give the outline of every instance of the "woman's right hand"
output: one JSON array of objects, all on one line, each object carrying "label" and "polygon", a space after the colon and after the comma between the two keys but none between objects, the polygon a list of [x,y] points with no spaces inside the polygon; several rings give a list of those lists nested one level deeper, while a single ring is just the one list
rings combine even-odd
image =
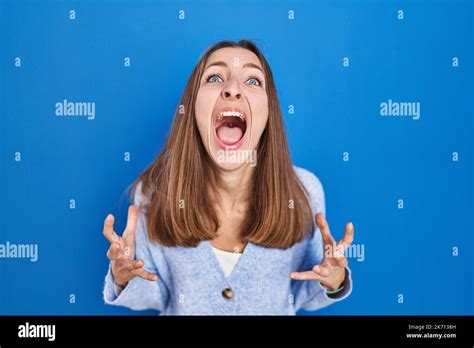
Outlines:
[{"label": "woman's right hand", "polygon": [[111,270],[115,280],[115,283],[123,287],[127,285],[130,280],[137,276],[147,280],[154,281],[158,279],[157,275],[146,271],[143,267],[144,265],[143,260],[135,260],[135,237],[138,214],[137,208],[131,204],[128,211],[128,217],[126,227],[122,237],[118,236],[113,229],[114,219],[113,215],[109,214],[105,220],[103,234],[108,239],[111,244],[107,252],[107,257],[112,263]]}]

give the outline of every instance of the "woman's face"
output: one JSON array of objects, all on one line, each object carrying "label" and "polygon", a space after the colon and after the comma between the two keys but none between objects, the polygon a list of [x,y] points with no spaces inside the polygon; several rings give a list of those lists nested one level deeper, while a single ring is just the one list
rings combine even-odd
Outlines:
[{"label": "woman's face", "polygon": [[236,169],[247,163],[254,167],[256,163],[256,150],[259,140],[268,120],[268,103],[265,76],[258,57],[251,51],[241,48],[222,48],[212,53],[207,62],[200,84],[195,105],[196,120],[201,138],[208,153],[221,168],[229,170]]}]

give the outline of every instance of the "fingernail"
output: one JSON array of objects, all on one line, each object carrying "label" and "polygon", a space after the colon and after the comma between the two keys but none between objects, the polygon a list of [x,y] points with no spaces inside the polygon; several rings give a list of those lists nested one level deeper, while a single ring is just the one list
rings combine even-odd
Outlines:
[{"label": "fingernail", "polygon": [[112,214],[108,214],[106,218],[106,221],[110,221],[111,215]]},{"label": "fingernail", "polygon": [[349,228],[353,229],[354,227],[352,222],[349,223]]}]

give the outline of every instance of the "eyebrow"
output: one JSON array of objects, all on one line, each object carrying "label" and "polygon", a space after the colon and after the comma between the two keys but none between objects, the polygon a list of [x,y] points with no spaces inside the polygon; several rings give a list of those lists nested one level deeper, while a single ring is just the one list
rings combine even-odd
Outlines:
[{"label": "eyebrow", "polygon": [[[243,66],[243,68],[255,68],[261,71],[264,75],[265,77],[265,74],[262,68],[259,66],[253,63],[245,63]],[[228,66],[225,62],[221,61],[217,61],[217,62],[212,63],[205,68],[204,71],[213,66],[215,66],[228,67]]]}]

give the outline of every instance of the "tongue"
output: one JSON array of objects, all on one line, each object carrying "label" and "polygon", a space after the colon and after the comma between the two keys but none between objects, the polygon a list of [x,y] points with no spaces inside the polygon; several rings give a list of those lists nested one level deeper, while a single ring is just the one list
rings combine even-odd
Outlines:
[{"label": "tongue", "polygon": [[242,138],[243,134],[242,130],[238,127],[234,127],[222,126],[218,128],[217,132],[217,136],[218,136],[220,140],[229,145],[233,144],[237,142]]}]

